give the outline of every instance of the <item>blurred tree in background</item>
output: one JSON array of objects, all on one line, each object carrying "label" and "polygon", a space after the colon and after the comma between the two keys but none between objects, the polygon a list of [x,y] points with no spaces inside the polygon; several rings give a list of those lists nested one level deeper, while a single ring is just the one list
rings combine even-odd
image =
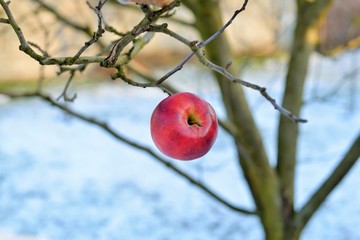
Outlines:
[{"label": "blurred tree in background", "polygon": [[[272,54],[283,49],[287,49],[286,45],[277,45],[277,40],[284,32],[279,31],[284,21],[289,18],[285,11],[274,11],[282,14],[271,19],[265,18],[265,10],[272,5],[272,1],[264,1],[264,19],[270,23],[272,31],[267,36],[270,40],[263,44],[258,38],[258,45],[253,46],[251,41],[244,44],[239,48],[234,40],[234,35],[246,34],[247,28],[253,28],[250,24],[237,25],[236,21],[241,15],[244,20],[253,5],[252,1],[176,0],[163,8],[145,5],[130,5],[126,7],[110,0],[88,1],[85,6],[73,0],[70,5],[79,10],[80,22],[67,15],[60,6],[56,7],[49,1],[33,0],[30,9],[26,9],[21,16],[14,13],[18,3],[0,0],[1,9],[0,16],[0,30],[15,33],[22,52],[30,57],[32,61],[44,66],[57,66],[57,74],[69,74],[62,93],[57,99],[42,89],[46,74],[41,75],[36,90],[23,92],[2,89],[2,93],[12,98],[37,97],[77,118],[99,127],[117,139],[150,155],[176,173],[186,179],[220,203],[242,214],[257,215],[261,221],[266,239],[298,239],[309,220],[360,157],[360,135],[344,150],[344,154],[338,165],[301,208],[295,209],[294,185],[300,124],[306,124],[306,119],[301,118],[301,110],[303,105],[304,87],[307,77],[310,58],[315,51],[331,54],[358,46],[359,26],[355,12],[345,14],[349,17],[341,23],[329,17],[336,16],[333,4],[338,8],[347,4],[342,1],[320,0],[314,1],[300,0],[294,1],[296,6],[296,19],[288,55],[289,59],[283,97],[280,104],[267,93],[267,89],[238,77],[240,69],[236,66],[231,66],[231,60],[237,55],[246,53],[249,55]],[[183,66],[195,58],[213,73],[223,100],[227,118],[220,120],[220,126],[232,137],[237,154],[239,166],[242,170],[255,203],[256,209],[245,209],[232,204],[149,148],[138,144],[117,133],[106,124],[95,119],[81,114],[62,104],[59,100],[74,101],[77,95],[69,95],[68,88],[80,72],[88,71],[110,75],[114,79],[120,79],[136,87],[156,87],[170,94],[178,91],[166,81],[181,70]],[[254,120],[252,111],[244,94],[244,87],[253,89],[268,101],[280,115],[277,133],[277,157],[275,167],[270,163],[259,128]],[[146,52],[145,46],[157,41],[156,37],[162,33],[167,39],[163,49],[176,53],[177,59],[171,59],[172,68],[162,78],[155,78],[135,64],[130,65],[138,56]],[[25,28],[39,29],[41,33],[36,42],[30,41],[27,34],[30,30]],[[144,54],[142,60],[156,69],[157,60]],[[343,38],[333,38],[338,32],[347,30],[351,31]],[[224,17],[226,3],[233,8],[229,17]],[[134,74],[143,77],[145,81],[139,82],[135,81]],[[346,27],[331,28],[333,21]],[[274,6],[279,9],[285,1],[278,1]],[[109,17],[111,15],[118,22],[115,26]],[[355,10],[360,5],[351,0]],[[131,13],[127,15],[124,10],[136,13],[136,17]],[[69,42],[68,36],[78,36]],[[96,71],[87,69],[96,65]],[[226,31],[232,28],[233,36]],[[55,28],[55,23],[63,28]]]}]

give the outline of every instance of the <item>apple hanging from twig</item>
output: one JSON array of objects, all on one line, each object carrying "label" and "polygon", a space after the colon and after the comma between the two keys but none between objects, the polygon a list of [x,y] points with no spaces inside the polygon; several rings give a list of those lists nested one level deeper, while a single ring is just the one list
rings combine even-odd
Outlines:
[{"label": "apple hanging from twig", "polygon": [[191,93],[185,92],[173,94],[160,102],[154,110],[151,117],[151,135],[154,142],[158,149],[164,154],[172,158],[180,160],[192,160],[200,157],[204,155],[210,150],[214,143],[217,136],[218,128],[218,124],[216,114],[212,106],[206,101]]}]

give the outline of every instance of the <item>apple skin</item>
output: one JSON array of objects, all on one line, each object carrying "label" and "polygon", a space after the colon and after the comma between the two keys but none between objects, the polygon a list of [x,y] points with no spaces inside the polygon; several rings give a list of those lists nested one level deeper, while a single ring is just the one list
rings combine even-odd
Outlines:
[{"label": "apple skin", "polygon": [[216,114],[212,106],[206,101],[191,93],[185,92],[173,94],[160,102],[154,110],[152,114],[150,127],[152,138],[156,146],[161,152],[169,157],[180,160],[191,160],[199,158],[207,153],[213,145],[216,139],[218,131],[218,124]]}]

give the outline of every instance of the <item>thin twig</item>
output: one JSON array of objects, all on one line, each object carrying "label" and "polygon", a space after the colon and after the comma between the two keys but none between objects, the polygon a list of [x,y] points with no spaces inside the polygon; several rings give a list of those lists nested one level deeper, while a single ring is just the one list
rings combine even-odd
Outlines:
[{"label": "thin twig", "polygon": [[[140,83],[134,82],[128,79],[123,79],[127,82],[132,85],[145,88],[148,87],[160,87],[163,82],[176,72],[182,69],[182,68],[191,58],[195,53],[196,52],[191,52],[187,57],[168,73],[156,81],[154,81],[147,83]],[[171,31],[173,30],[168,29],[168,25],[165,23],[161,25],[150,25],[147,31],[152,32],[161,32],[166,34],[173,38],[174,38],[191,48],[194,43],[196,42],[192,42],[183,37],[175,32]],[[117,77],[121,77],[122,75],[117,76],[115,75],[114,74],[113,79]]]},{"label": "thin twig", "polygon": [[[224,120],[218,118],[218,122],[221,127],[228,133],[233,136],[236,136],[237,132],[236,128],[233,124],[228,121]],[[153,77],[149,75],[139,71],[140,70],[130,67],[132,66],[127,66],[127,67],[130,71],[134,73],[146,81],[146,82],[151,83],[158,81]],[[169,95],[179,92],[176,88],[165,83],[160,85],[161,87],[165,88],[167,92]]]},{"label": "thin twig", "polygon": [[70,64],[73,60],[75,62],[89,47],[100,39],[105,31],[103,27],[105,25],[104,23],[104,19],[101,10],[107,0],[99,0],[98,4],[94,7],[87,1],[86,2],[91,9],[95,12],[98,18],[98,24],[97,31],[93,33],[93,35],[91,39],[89,41],[85,42],[84,46],[75,54],[72,61],[70,61]]},{"label": "thin twig", "polygon": [[[198,48],[199,49],[203,48],[214,40],[225,31],[226,28],[229,27],[234,20],[239,14],[245,10],[248,3],[248,0],[244,0],[244,2],[241,8],[235,11],[231,18],[224,24],[222,28],[221,28],[211,36],[207,39],[205,41],[198,43],[197,41],[193,42],[196,43]],[[187,56],[174,68],[167,73],[162,77],[159,80],[160,83],[164,82],[164,81],[177,72],[181,70],[186,63],[195,55],[194,51]],[[185,42],[181,41],[182,42],[186,44]]]},{"label": "thin twig", "polygon": [[118,36],[122,37],[126,35],[125,33],[120,32],[114,27],[106,23],[105,22],[105,26],[104,29],[108,32],[110,32]]},{"label": "thin twig", "polygon": [[0,23],[10,24],[10,23],[9,19],[1,18],[0,19]]},{"label": "thin twig", "polygon": [[56,100],[59,101],[62,97],[64,100],[64,101],[68,102],[72,102],[76,99],[77,95],[76,93],[71,97],[69,97],[67,91],[68,93],[68,89],[70,85],[70,84],[72,81],[76,72],[76,70],[74,69],[70,71],[70,76],[67,81],[65,86],[61,94]]},{"label": "thin twig", "polygon": [[43,49],[37,44],[29,41],[28,44],[32,46],[40,51],[44,57],[48,57],[50,56],[47,51]]},{"label": "thin twig", "polygon": [[10,24],[11,25],[19,40],[21,45],[20,48],[21,49],[26,49],[28,46],[28,44],[21,29],[16,22],[11,11],[9,7],[9,3],[11,2],[5,2],[4,0],[0,0],[0,4],[4,10],[8,18],[8,24]]},{"label": "thin twig", "polygon": [[246,81],[239,78],[230,73],[228,70],[213,63],[206,58],[205,58],[204,54],[202,50],[198,50],[197,52],[196,50],[196,55],[201,63],[210,69],[217,72],[221,74],[231,81],[235,83],[241,84],[241,85],[252,89],[257,91],[267,100],[272,104],[275,109],[285,116],[297,123],[306,123],[307,121],[308,120],[298,117],[288,110],[279,105],[274,98],[273,98],[267,93],[266,88]]},{"label": "thin twig", "polygon": [[235,11],[231,18],[226,22],[222,28],[221,28],[215,33],[207,39],[204,42],[200,43],[198,47],[201,48],[205,47],[207,45],[215,39],[221,34],[225,31],[225,29],[231,25],[234,20],[239,14],[245,10],[248,3],[248,0],[244,0],[244,2],[241,8]]},{"label": "thin twig", "polygon": [[142,5],[145,16],[133,29],[114,44],[113,48],[108,56],[100,65],[104,67],[112,67],[116,65],[117,60],[120,55],[121,51],[131,42],[141,34],[147,31],[151,24],[158,20],[163,14],[171,10],[176,7],[180,5],[180,0],[176,0],[169,5],[164,7],[157,11],[152,11],[151,9],[145,8],[147,7]]}]

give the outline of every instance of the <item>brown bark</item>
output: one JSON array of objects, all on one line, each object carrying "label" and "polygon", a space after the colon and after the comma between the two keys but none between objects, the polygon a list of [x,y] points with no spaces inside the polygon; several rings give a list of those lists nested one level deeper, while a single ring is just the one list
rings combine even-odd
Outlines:
[{"label": "brown bark", "polygon": [[[236,128],[237,133],[234,140],[238,153],[239,161],[255,202],[267,239],[282,239],[283,225],[281,214],[281,202],[279,196],[278,180],[275,173],[269,163],[267,154],[264,147],[260,133],[255,123],[250,109],[241,86],[226,80],[223,76],[216,74],[217,79],[229,120]],[[218,1],[211,1],[205,0],[195,1],[185,0],[184,3],[195,13],[196,19],[196,25],[203,39],[207,38],[217,31],[222,27],[223,23]],[[206,56],[213,62],[221,66],[225,66],[231,58],[231,52],[225,35],[223,34],[213,41],[206,49]]]},{"label": "brown bark", "polygon": [[[293,44],[289,63],[283,100],[283,107],[292,111],[295,115],[299,115],[302,107],[304,86],[306,79],[310,57],[318,42],[318,37],[321,21],[326,14],[328,9],[333,0],[326,0],[310,2],[303,0],[298,0],[297,21],[293,40]],[[294,188],[295,170],[297,159],[297,148],[299,129],[298,125],[281,116],[278,131],[278,149],[277,170],[280,180],[282,203],[283,218],[285,223],[285,239],[296,239],[293,232],[294,224]]]}]

